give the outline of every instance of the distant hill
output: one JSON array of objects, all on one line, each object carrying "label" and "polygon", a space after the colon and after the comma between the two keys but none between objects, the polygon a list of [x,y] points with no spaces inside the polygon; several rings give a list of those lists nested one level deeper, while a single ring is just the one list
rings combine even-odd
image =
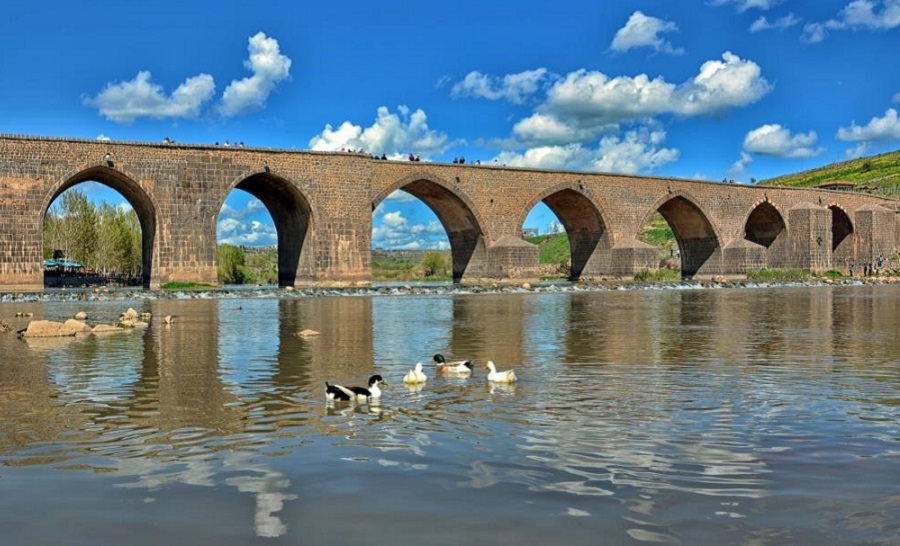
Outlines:
[{"label": "distant hill", "polygon": [[856,184],[855,190],[873,194],[900,198],[900,149],[880,155],[870,156],[828,165],[820,168],[760,181],[758,185],[771,186],[814,187],[824,183],[837,181],[852,182]]}]

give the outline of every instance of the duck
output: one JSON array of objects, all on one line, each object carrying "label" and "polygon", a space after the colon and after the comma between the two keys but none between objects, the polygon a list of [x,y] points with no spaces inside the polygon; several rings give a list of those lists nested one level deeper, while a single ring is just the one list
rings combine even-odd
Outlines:
[{"label": "duck", "polygon": [[336,384],[331,384],[327,381],[325,382],[326,386],[325,392],[327,400],[368,402],[381,397],[382,392],[379,385],[388,385],[381,375],[376,374],[371,376],[368,381],[368,388],[355,386],[347,387]]},{"label": "duck", "polygon": [[436,364],[435,369],[437,373],[463,375],[468,375],[472,373],[474,366],[473,362],[470,360],[464,360],[449,362],[448,363],[442,354],[435,354],[431,360]]},{"label": "duck", "polygon": [[414,369],[407,373],[405,377],[403,378],[403,382],[407,384],[419,384],[427,382],[427,377],[423,371],[423,366],[421,362],[417,362]]},{"label": "duck", "polygon": [[487,376],[488,381],[499,383],[512,383],[518,381],[515,373],[512,369],[499,372],[497,371],[494,363],[489,360],[486,366],[490,371]]}]

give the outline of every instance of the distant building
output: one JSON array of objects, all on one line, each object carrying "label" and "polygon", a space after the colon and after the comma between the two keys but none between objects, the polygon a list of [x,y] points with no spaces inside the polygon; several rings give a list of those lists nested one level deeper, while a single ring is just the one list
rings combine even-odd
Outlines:
[{"label": "distant building", "polygon": [[819,189],[825,189],[839,191],[854,191],[856,187],[856,183],[848,181],[830,181],[815,186]]},{"label": "distant building", "polygon": [[523,228],[522,233],[522,237],[525,238],[537,237],[539,235],[539,231],[538,228]]}]

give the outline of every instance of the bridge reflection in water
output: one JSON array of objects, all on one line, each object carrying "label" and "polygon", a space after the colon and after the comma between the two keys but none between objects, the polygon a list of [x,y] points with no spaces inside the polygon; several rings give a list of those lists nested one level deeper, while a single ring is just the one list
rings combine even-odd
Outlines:
[{"label": "bridge reflection in water", "polygon": [[[601,531],[610,541],[647,540],[736,543],[790,536],[790,542],[889,542],[898,524],[896,438],[900,288],[882,287],[704,290],[504,295],[409,296],[0,304],[0,317],[19,328],[16,311],[58,320],[85,308],[93,321],[110,322],[127,306],[177,318],[169,327],[156,319],[148,330],[103,337],[26,341],[0,334],[0,488],[13,493],[0,495],[0,526],[12,543],[117,544],[126,528],[134,544],[252,542],[252,535],[322,543],[340,525],[349,541],[371,536],[371,521],[390,521],[377,532],[383,539],[400,544],[422,543],[440,526],[450,540],[494,543],[527,533],[583,543]],[[436,352],[516,367],[521,382],[505,389],[489,386],[480,368],[468,379],[430,377],[424,388],[407,390],[399,381],[415,362]],[[325,379],[362,383],[376,371],[393,383],[379,405],[326,405],[322,391]],[[309,327],[317,336],[296,335]]]}]

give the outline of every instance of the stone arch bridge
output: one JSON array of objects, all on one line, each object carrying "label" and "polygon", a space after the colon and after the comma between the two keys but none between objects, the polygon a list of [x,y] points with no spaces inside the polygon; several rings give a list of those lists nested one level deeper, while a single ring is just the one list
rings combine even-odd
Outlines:
[{"label": "stone arch bridge", "polygon": [[454,280],[464,282],[535,280],[538,274],[538,249],[521,238],[525,217],[538,202],[544,202],[558,217],[568,233],[572,254],[572,279],[626,276],[659,266],[658,251],[637,239],[651,215],[659,211],[674,231],[682,259],[682,275],[700,277],[742,274],[765,267],[789,267],[815,271],[838,269],[894,251],[900,238],[900,201],[845,192],[736,185],[680,179],[468,165],[375,160],[356,154],[190,145],[157,144],[10,136],[0,136],[0,290],[43,290],[42,223],[49,206],[64,190],[87,180],[97,181],[119,191],[135,209],[142,229],[144,286],[153,287],[172,281],[216,283],[217,277],[216,221],[226,197],[236,187],[251,193],[267,207],[277,230],[280,285],[332,285],[369,282],[371,275],[372,212],[386,197],[399,188],[419,198],[437,214],[450,239]]}]

